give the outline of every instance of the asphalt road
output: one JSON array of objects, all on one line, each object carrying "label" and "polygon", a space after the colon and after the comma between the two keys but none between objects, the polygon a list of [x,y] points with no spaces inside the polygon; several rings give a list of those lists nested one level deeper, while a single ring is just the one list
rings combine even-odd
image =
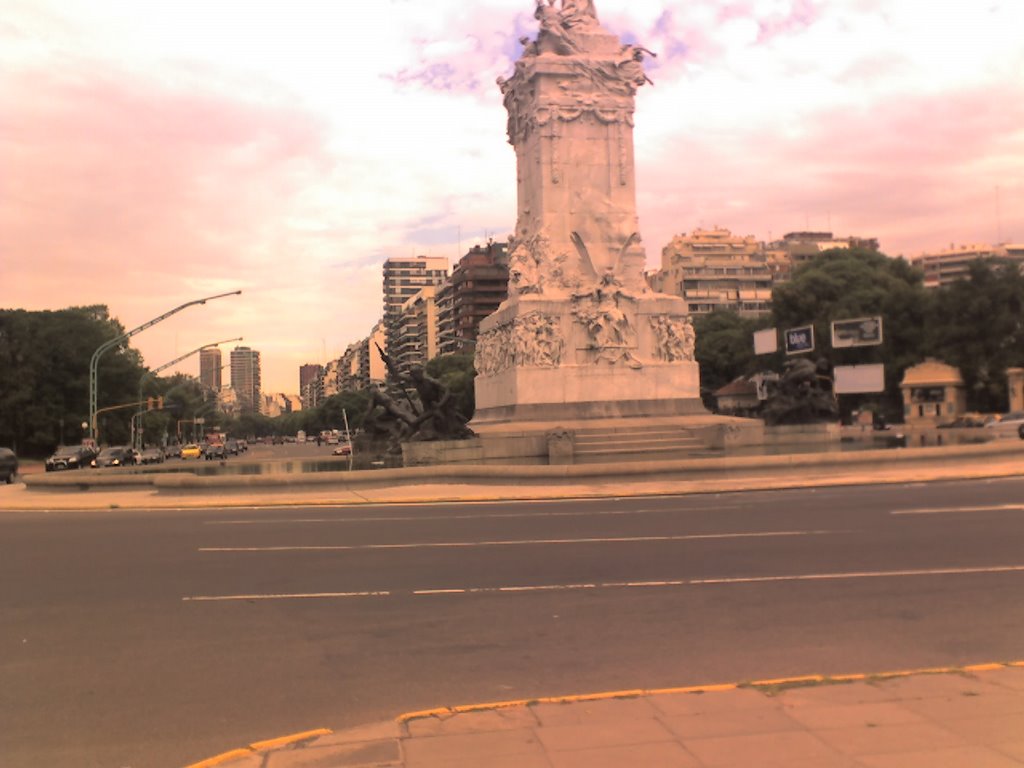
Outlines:
[{"label": "asphalt road", "polygon": [[0,512],[0,764],[7,768],[175,768],[251,741],[318,727],[345,727],[434,706],[608,690],[667,687],[817,673],[861,672],[1024,658],[1024,481],[998,481],[572,502],[452,504],[383,507],[21,513]]}]

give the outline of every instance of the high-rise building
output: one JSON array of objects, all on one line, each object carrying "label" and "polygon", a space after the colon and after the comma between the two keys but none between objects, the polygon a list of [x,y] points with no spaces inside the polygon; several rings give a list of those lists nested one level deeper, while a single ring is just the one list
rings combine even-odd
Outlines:
[{"label": "high-rise building", "polygon": [[388,354],[403,374],[407,374],[414,366],[424,366],[426,362],[438,355],[438,316],[436,302],[436,294],[438,289],[434,286],[425,286],[403,305],[399,321],[389,339]]},{"label": "high-rise building", "polygon": [[316,381],[323,371],[323,366],[319,364],[303,364],[299,370],[299,393],[304,392],[309,384]]},{"label": "high-rise building", "polygon": [[383,266],[384,321],[388,350],[396,348],[401,329],[403,306],[424,287],[440,285],[448,275],[448,259],[443,257],[422,257],[394,258],[386,260]]},{"label": "high-rise building", "polygon": [[480,321],[494,312],[507,297],[509,273],[507,243],[488,242],[486,246],[474,246],[455,266],[451,274],[439,288],[436,298],[438,316],[439,354],[473,353]]},{"label": "high-rise building", "polygon": [[261,380],[260,353],[248,347],[236,347],[231,353],[230,363],[231,367],[231,386],[237,398],[239,414],[251,413],[258,413],[261,405]]},{"label": "high-rise building", "polygon": [[200,383],[206,389],[216,393],[220,391],[222,384],[222,354],[219,348],[212,347],[200,350]]}]

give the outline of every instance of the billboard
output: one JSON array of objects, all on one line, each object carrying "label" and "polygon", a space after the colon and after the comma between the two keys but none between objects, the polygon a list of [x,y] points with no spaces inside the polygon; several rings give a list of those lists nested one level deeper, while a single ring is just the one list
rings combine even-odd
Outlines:
[{"label": "billboard", "polygon": [[882,316],[878,316],[835,321],[831,323],[832,339],[832,347],[837,348],[878,345],[883,342],[882,327]]},{"label": "billboard", "polygon": [[876,393],[885,391],[884,376],[884,366],[880,364],[869,364],[867,365],[837,366],[833,369],[834,382],[833,389],[836,394]]},{"label": "billboard", "polygon": [[785,351],[787,355],[797,354],[814,351],[814,330],[812,325],[785,330],[784,334],[785,346]]},{"label": "billboard", "polygon": [[778,349],[777,329],[773,328],[753,332],[753,338],[755,355],[770,354],[775,353]]}]

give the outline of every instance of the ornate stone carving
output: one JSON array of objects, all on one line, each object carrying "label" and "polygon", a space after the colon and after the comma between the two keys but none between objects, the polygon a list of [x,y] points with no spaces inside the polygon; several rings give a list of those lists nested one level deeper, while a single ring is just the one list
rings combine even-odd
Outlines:
[{"label": "ornate stone carving", "polygon": [[639,347],[637,334],[621,305],[627,301],[635,301],[635,297],[624,289],[610,269],[602,277],[593,290],[573,296],[575,304],[573,314],[586,330],[589,338],[588,348],[596,351],[596,362],[606,362],[612,364],[622,363],[637,370],[643,366],[633,353]]},{"label": "ornate stone carving", "polygon": [[695,361],[695,347],[696,335],[690,316],[675,317],[663,314],[650,317],[650,323],[655,335],[656,344],[654,351],[657,358],[666,362],[689,361]]},{"label": "ornate stone carving", "polygon": [[539,311],[534,311],[518,317],[513,321],[483,333],[477,339],[475,366],[479,375],[492,376],[514,366],[554,368],[562,363],[563,342],[560,336],[556,319]]},{"label": "ornate stone carving", "polygon": [[550,240],[546,232],[542,231],[525,239],[511,239],[510,244],[509,269],[510,283],[510,293],[520,296],[534,294],[549,297],[568,297],[572,291],[579,289],[581,282],[579,271],[574,265],[569,253],[564,251],[552,252]]}]

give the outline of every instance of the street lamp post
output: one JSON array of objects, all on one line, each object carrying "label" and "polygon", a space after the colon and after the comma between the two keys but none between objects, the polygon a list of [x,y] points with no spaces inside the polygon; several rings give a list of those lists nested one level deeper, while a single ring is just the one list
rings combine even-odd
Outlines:
[{"label": "street lamp post", "polygon": [[228,296],[239,295],[243,292],[240,290],[207,297],[185,303],[155,318],[144,323],[138,327],[104,343],[94,352],[90,361],[89,380],[89,422],[90,438],[95,439],[96,433],[96,415],[98,408],[98,365],[100,357],[107,351],[122,342],[185,309],[191,306],[204,304],[208,301]]},{"label": "street lamp post", "polygon": [[140,378],[139,385],[138,399],[140,403],[140,408],[136,415],[140,418],[139,425],[139,429],[137,433],[133,430],[133,443],[137,449],[141,449],[141,439],[142,435],[141,420],[142,411],[141,404],[143,400],[143,383],[147,377],[154,377],[159,373],[206,349],[216,347],[223,343],[238,342],[244,339],[241,337],[215,342],[204,345],[174,359],[150,371],[145,371]]}]

